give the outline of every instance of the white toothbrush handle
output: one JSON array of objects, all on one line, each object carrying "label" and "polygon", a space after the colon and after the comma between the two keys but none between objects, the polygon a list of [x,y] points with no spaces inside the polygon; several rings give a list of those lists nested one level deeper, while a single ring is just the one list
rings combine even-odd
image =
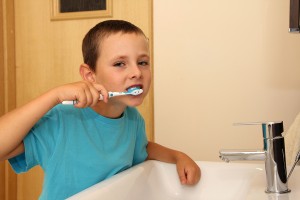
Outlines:
[{"label": "white toothbrush handle", "polygon": [[[128,95],[137,95],[143,92],[142,88],[141,90],[140,88],[139,90],[135,92],[136,91],[130,92],[132,93],[126,92],[108,92],[108,98],[119,96]],[[72,100],[70,101],[63,101],[62,104],[67,105],[74,105],[78,103],[78,100]],[[103,96],[101,93],[100,96],[99,100],[103,100]]]},{"label": "white toothbrush handle", "polygon": [[64,101],[60,104],[67,105],[73,105],[77,104],[77,100],[70,100],[68,101]]},{"label": "white toothbrush handle", "polygon": [[108,92],[109,98],[118,96],[127,95],[129,94],[126,92]]},{"label": "white toothbrush handle", "polygon": [[[68,101],[64,101],[60,104],[67,105],[74,105],[78,103],[78,100],[66,100]],[[104,95],[100,94],[99,100],[103,100],[103,96]]]}]

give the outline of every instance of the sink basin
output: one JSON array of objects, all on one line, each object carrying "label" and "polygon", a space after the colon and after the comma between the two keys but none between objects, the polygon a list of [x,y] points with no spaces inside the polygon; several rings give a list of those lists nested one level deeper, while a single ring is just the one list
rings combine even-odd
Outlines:
[{"label": "sink basin", "polygon": [[289,188],[292,192],[284,194],[265,194],[266,182],[266,177],[264,168],[264,164],[240,163],[229,163],[217,162],[197,161],[197,164],[201,167],[202,175],[200,182],[194,186],[185,186],[180,184],[175,165],[156,161],[147,161],[127,170],[95,185],[73,196],[68,199],[84,199],[88,200],[92,199],[119,200],[173,200],[190,200],[194,199],[213,200],[277,200],[300,200],[300,170],[299,166],[296,167],[289,181]]}]

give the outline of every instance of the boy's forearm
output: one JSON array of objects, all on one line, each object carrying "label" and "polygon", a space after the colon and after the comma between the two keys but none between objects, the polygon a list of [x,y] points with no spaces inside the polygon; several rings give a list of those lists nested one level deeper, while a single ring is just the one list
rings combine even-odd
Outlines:
[{"label": "boy's forearm", "polygon": [[59,102],[57,100],[54,94],[53,96],[53,91],[49,91],[26,104],[6,114],[0,118],[0,161],[4,158],[16,148],[18,147],[26,135],[29,131],[39,119],[53,107]]},{"label": "boy's forearm", "polygon": [[178,151],[174,150],[168,148],[153,142],[148,142],[147,149],[148,155],[147,160],[157,160],[170,163],[176,163],[180,156],[184,155],[183,153]]}]

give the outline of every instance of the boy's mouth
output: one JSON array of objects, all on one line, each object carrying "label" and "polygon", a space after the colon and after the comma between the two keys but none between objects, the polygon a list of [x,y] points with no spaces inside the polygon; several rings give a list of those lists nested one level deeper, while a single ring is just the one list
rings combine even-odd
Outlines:
[{"label": "boy's mouth", "polygon": [[139,84],[135,85],[133,85],[127,88],[126,91],[128,91],[135,88],[140,89],[144,88],[143,87],[143,85]]}]

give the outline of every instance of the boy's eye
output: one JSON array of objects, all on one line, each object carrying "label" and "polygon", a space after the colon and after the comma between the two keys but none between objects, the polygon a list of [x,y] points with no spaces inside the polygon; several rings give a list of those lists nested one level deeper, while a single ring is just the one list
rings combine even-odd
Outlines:
[{"label": "boy's eye", "polygon": [[125,66],[125,63],[123,62],[117,62],[112,65],[116,67],[121,67]]},{"label": "boy's eye", "polygon": [[148,66],[149,64],[149,62],[147,61],[142,61],[138,62],[138,65],[143,66]]}]

